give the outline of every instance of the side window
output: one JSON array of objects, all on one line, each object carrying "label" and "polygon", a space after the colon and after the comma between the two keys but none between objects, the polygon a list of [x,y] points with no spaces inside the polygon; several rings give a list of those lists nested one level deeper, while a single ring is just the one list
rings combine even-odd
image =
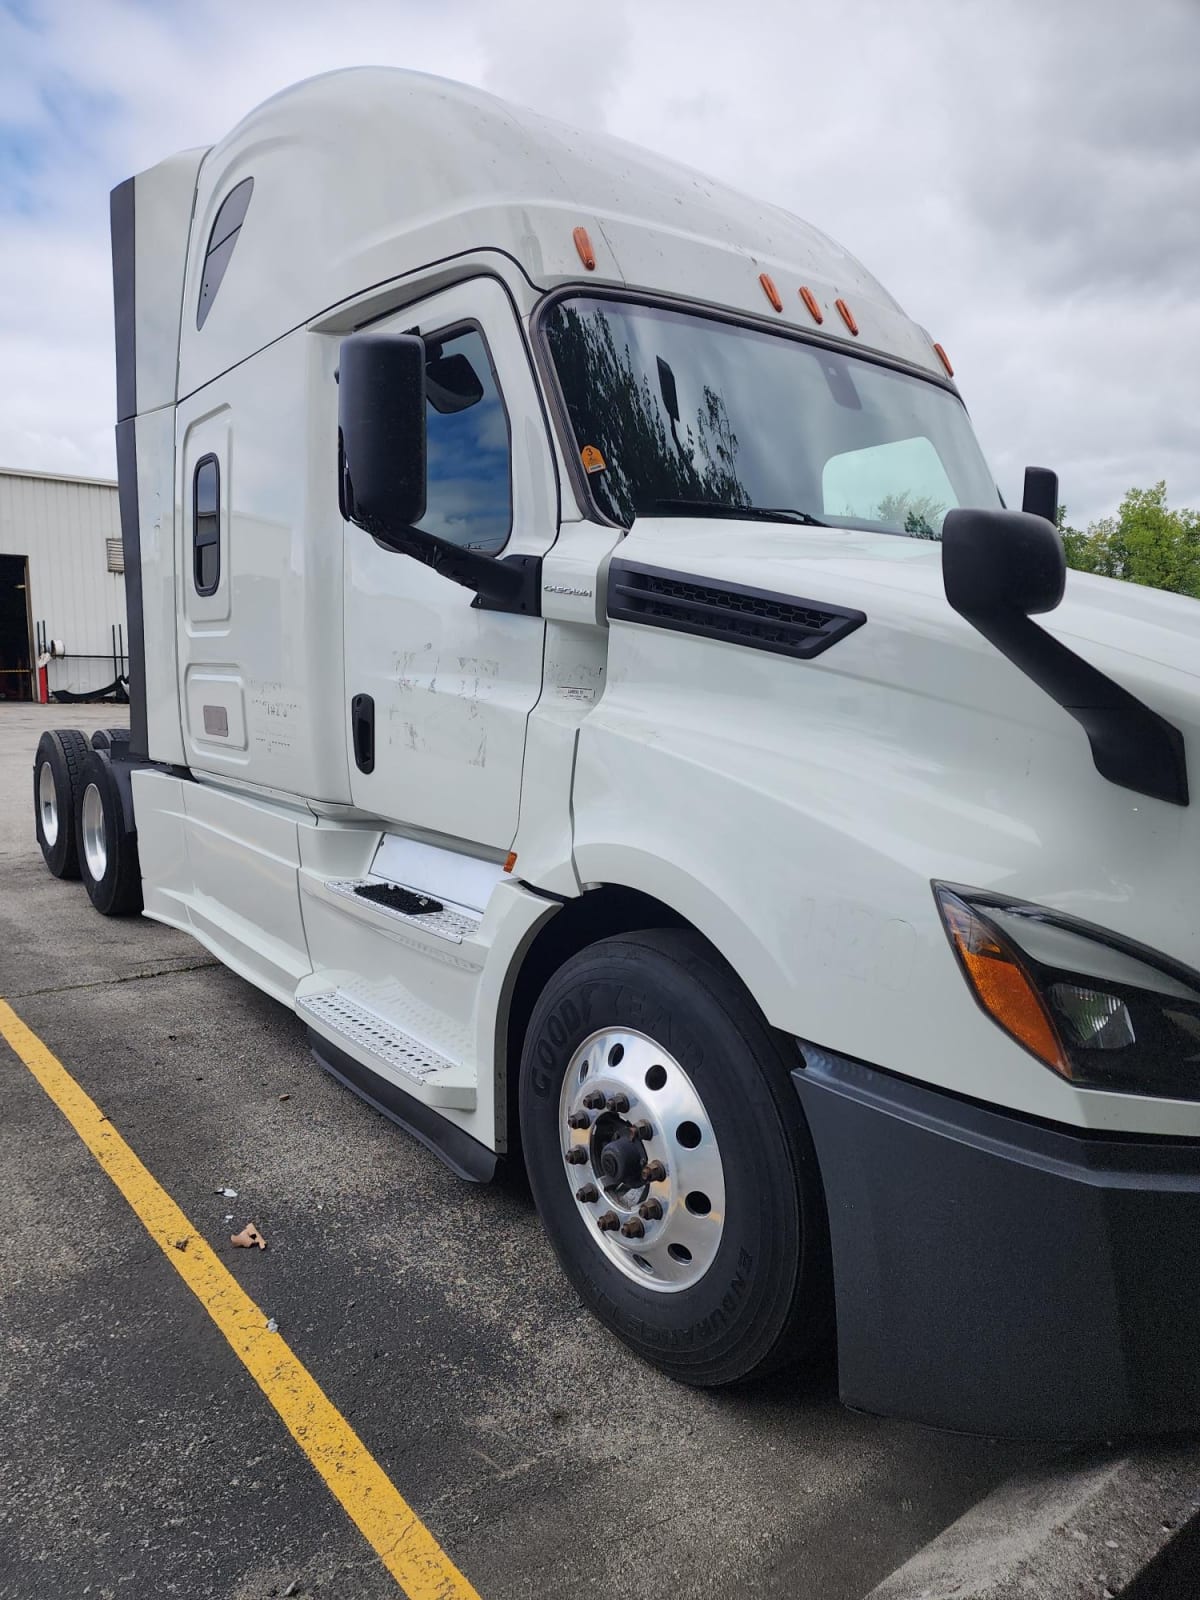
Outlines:
[{"label": "side window", "polygon": [[427,512],[418,527],[460,546],[485,553],[499,552],[508,541],[512,520],[511,457],[508,419],[484,336],[473,325],[426,337],[427,431]]},{"label": "side window", "polygon": [[197,329],[203,328],[228,265],[250,202],[254,180],[247,178],[238,183],[222,203],[215,219],[206,250],[196,320]]},{"label": "side window", "polygon": [[218,459],[212,454],[202,457],[196,464],[193,479],[193,565],[195,589],[199,595],[208,596],[216,592],[220,577],[220,477]]}]

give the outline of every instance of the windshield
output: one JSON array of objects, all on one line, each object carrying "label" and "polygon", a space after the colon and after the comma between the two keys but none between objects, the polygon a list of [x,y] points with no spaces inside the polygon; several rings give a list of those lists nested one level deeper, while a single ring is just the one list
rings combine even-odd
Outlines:
[{"label": "windshield", "polygon": [[555,303],[546,313],[545,326],[573,429],[596,501],[605,514],[626,527],[639,515],[679,513],[693,502],[697,515],[728,514],[733,508],[790,511],[797,520],[939,539],[945,511],[958,506],[996,507],[1000,499],[959,399],[937,385],[872,362],[797,340],[690,313],[582,296]]}]

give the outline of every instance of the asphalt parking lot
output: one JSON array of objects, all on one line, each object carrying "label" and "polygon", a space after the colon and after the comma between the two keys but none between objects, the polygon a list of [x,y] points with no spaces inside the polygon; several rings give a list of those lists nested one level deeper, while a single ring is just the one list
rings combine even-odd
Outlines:
[{"label": "asphalt parking lot", "polygon": [[[481,1598],[787,1596],[791,1600],[857,1600],[879,1584],[899,1596],[930,1540],[1003,1504],[1045,1506],[1066,1485],[1064,1532],[1080,1462],[1052,1451],[953,1436],[845,1412],[828,1368],[745,1392],[708,1394],[678,1387],[638,1362],[589,1318],[561,1277],[520,1180],[471,1187],[316,1067],[298,1019],[213,961],[190,937],[146,921],[99,918],[78,885],[52,879],[33,839],[29,777],[42,726],[104,727],[122,719],[112,708],[0,706],[0,994],[92,1099],[278,1331]],[[6,1600],[123,1595],[393,1597],[401,1592],[195,1296],[33,1074],[0,1042],[0,1593]],[[1158,1548],[1200,1502],[1200,1479],[1186,1441],[1148,1458],[1163,1469],[1143,1507],[1059,1543],[1088,1549],[1087,1587],[1064,1587],[1036,1567],[1021,1593],[1117,1594],[1155,1525]],[[1110,1492],[1126,1460],[1114,1452],[1086,1464]],[[234,1250],[228,1236],[252,1220],[269,1248]]]}]

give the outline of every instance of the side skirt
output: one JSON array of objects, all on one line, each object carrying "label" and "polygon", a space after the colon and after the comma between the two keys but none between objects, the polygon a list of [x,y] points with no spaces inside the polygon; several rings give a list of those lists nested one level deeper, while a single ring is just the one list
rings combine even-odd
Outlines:
[{"label": "side skirt", "polygon": [[430,1108],[362,1065],[336,1046],[309,1029],[310,1048],[321,1067],[383,1115],[401,1127],[434,1153],[456,1175],[468,1181],[486,1183],[493,1179],[499,1159],[497,1154]]}]

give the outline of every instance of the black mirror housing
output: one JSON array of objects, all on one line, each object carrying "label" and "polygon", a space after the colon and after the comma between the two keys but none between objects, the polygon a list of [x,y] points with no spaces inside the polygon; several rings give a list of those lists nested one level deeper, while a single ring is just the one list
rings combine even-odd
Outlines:
[{"label": "black mirror housing", "polygon": [[1041,516],[1025,512],[961,508],[946,512],[942,538],[943,580],[947,598],[954,609],[972,621],[1039,614],[1051,611],[1060,604],[1065,590],[1066,564],[1062,540],[1055,527]]},{"label": "black mirror housing", "polygon": [[1039,516],[1057,527],[1059,486],[1057,474],[1051,469],[1036,467],[1027,467],[1025,471],[1022,507],[1023,512]]},{"label": "black mirror housing", "polygon": [[949,604],[1085,730],[1096,769],[1103,777],[1124,788],[1181,806],[1190,804],[1184,741],[1177,728],[1030,618],[1054,609],[1064,597],[1066,566],[1062,539],[1050,520],[1032,513],[963,508],[948,511],[943,523],[942,560],[944,590]]},{"label": "black mirror housing", "polygon": [[426,509],[425,343],[417,336],[363,332],[349,336],[341,342],[339,361],[339,502],[343,517],[377,536],[393,535],[418,523]]}]

